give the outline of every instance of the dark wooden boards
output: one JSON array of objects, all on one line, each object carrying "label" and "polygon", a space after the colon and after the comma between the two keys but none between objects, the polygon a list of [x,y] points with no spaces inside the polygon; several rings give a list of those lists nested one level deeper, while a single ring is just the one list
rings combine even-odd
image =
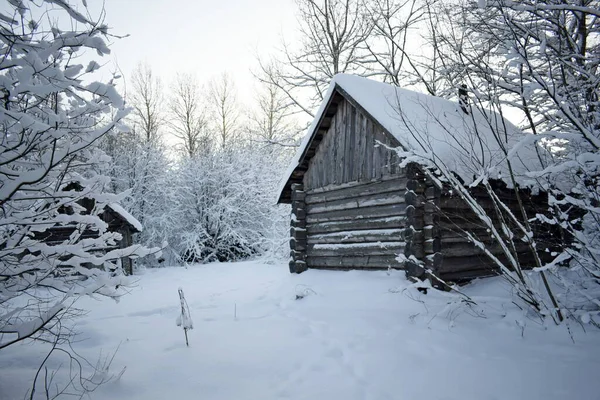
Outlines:
[{"label": "dark wooden boards", "polygon": [[331,118],[327,127],[315,137],[318,143],[308,163],[308,169],[303,177],[304,188],[307,192],[314,189],[351,182],[363,182],[395,175],[402,175],[399,166],[399,159],[392,147],[397,147],[394,139],[376,122],[344,98],[337,105],[335,113]]}]

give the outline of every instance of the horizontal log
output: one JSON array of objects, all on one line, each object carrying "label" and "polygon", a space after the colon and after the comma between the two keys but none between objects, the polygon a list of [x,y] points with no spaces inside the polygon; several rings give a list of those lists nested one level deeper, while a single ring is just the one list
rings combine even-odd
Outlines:
[{"label": "horizontal log", "polygon": [[291,238],[289,242],[290,246],[291,249],[297,251],[306,251],[307,248],[307,244],[306,240],[297,240],[293,238]]},{"label": "horizontal log", "polygon": [[345,231],[321,234],[308,235],[307,239],[309,244],[318,244],[351,243],[364,243],[373,242],[371,243],[404,240],[404,229],[383,229],[379,230],[365,230]]},{"label": "horizontal log", "polygon": [[296,228],[305,229],[306,227],[306,221],[304,220],[291,220],[290,225],[292,228]]},{"label": "horizontal log", "polygon": [[338,200],[307,205],[306,209],[308,214],[312,215],[314,214],[332,211],[357,209],[374,206],[404,203],[404,197],[402,191],[397,191],[393,192],[373,194],[364,196],[341,199]]},{"label": "horizontal log", "polygon": [[407,205],[406,210],[406,215],[409,220],[416,219],[422,219],[423,213],[423,209],[419,207],[420,208],[417,208],[411,205]]},{"label": "horizontal log", "polygon": [[437,272],[435,275],[446,282],[463,282],[477,278],[496,276],[498,275],[498,269],[482,267],[474,269],[458,271],[454,272]]},{"label": "horizontal log", "polygon": [[442,243],[441,239],[437,238],[435,238],[431,239],[425,240],[423,245],[425,254],[432,254],[440,252],[442,248]]},{"label": "horizontal log", "polygon": [[378,217],[382,217],[401,216],[405,214],[406,205],[402,202],[401,204],[397,204],[378,206],[366,207],[353,210],[340,210],[327,212],[316,214],[307,214],[307,223],[351,220]]},{"label": "horizontal log", "polygon": [[395,256],[387,255],[389,256],[370,256],[348,257],[307,257],[307,263],[309,268],[326,269],[386,269],[390,268],[401,269],[403,268],[403,264],[397,261]]},{"label": "horizontal log", "polygon": [[427,213],[435,213],[439,212],[439,208],[437,205],[430,201],[427,202],[423,204],[424,212]]},{"label": "horizontal log", "polygon": [[304,202],[300,202],[296,201],[294,202],[292,202],[292,214],[296,215],[300,215],[302,211],[306,210],[306,206]]},{"label": "horizontal log", "polygon": [[[457,271],[478,268],[498,268],[494,261],[491,260],[488,256],[481,254],[482,255],[449,257],[445,256],[441,267],[441,271]],[[532,254],[526,251],[518,254],[518,260],[522,269],[528,269],[534,266],[534,258]],[[495,257],[497,257],[507,268],[512,269],[511,265],[508,261],[507,257],[502,254],[496,254]]]},{"label": "horizontal log", "polygon": [[306,229],[292,227],[290,230],[290,234],[291,238],[293,238],[297,240],[306,240],[307,236],[307,232]]},{"label": "horizontal log", "polygon": [[424,225],[438,225],[440,220],[440,215],[425,212],[423,216],[423,221]]},{"label": "horizontal log", "polygon": [[427,268],[433,270],[431,271],[436,271],[440,269],[443,262],[444,258],[442,254],[438,252],[424,257],[424,261]]},{"label": "horizontal log", "polygon": [[407,257],[413,256],[417,258],[417,259],[421,259],[423,258],[425,254],[424,253],[423,244],[424,243],[415,241],[416,242],[408,242],[405,244],[404,251],[404,255]]},{"label": "horizontal log", "polygon": [[314,204],[370,195],[394,192],[403,193],[406,186],[406,178],[402,177],[390,177],[374,181],[366,182],[354,182],[337,185],[330,185],[326,187],[311,190],[307,192],[306,201],[307,204]]},{"label": "horizontal log", "polygon": [[443,231],[442,231],[436,226],[432,225],[428,225],[423,227],[422,232],[423,230],[423,236],[424,240],[432,239],[434,238],[441,237]]},{"label": "horizontal log", "polygon": [[441,196],[441,190],[436,186],[428,186],[425,190],[425,197],[429,200],[435,199],[439,199]]},{"label": "horizontal log", "polygon": [[407,185],[406,183],[407,190],[412,191],[421,191],[425,187],[423,182],[420,180],[412,179],[412,177],[407,180]]},{"label": "horizontal log", "polygon": [[343,221],[323,222],[307,223],[307,229],[309,236],[311,235],[323,233],[332,233],[344,231],[367,230],[371,230],[400,228],[404,227],[406,218],[403,216],[394,216],[390,217],[377,217],[373,218],[369,217],[354,220],[354,219]]},{"label": "horizontal log", "polygon": [[301,273],[307,270],[307,263],[304,261],[295,261],[293,260],[289,262],[289,269],[291,273]]},{"label": "horizontal log", "polygon": [[405,242],[396,241],[396,242],[362,243],[340,244],[312,244],[308,245],[307,256],[329,256],[333,257],[338,256],[383,256],[387,255],[396,256],[404,252]]},{"label": "horizontal log", "polygon": [[[486,256],[483,250],[471,243],[466,243],[458,242],[460,243],[443,244],[441,251],[445,258],[451,257],[474,256]],[[499,254],[503,254],[502,248],[497,244],[486,244],[486,249],[490,252],[495,255]],[[525,243],[522,244],[516,243],[517,252],[523,252],[527,251],[528,247]]]},{"label": "horizontal log", "polygon": [[295,213],[293,214],[296,220],[305,220],[306,218],[306,210],[303,208],[299,208],[301,209],[297,209]]},{"label": "horizontal log", "polygon": [[[471,206],[460,197],[452,197],[442,196],[439,201],[439,206],[442,211],[449,211],[459,209],[471,209]],[[495,212],[496,204],[489,198],[478,197],[476,200],[478,205],[488,212]],[[515,200],[503,200],[503,202],[513,213],[520,212],[519,205]],[[531,212],[536,210],[541,211],[545,209],[543,202],[542,204],[525,204],[525,210]]]},{"label": "horizontal log", "polygon": [[496,265],[489,258],[483,255],[479,255],[477,256],[449,257],[444,256],[442,261],[437,270],[440,273],[456,272],[459,271],[473,269],[488,269]]}]

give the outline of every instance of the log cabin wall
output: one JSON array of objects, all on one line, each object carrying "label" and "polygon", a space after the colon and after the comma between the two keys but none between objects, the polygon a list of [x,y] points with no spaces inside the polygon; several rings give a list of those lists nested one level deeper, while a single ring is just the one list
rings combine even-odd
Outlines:
[{"label": "log cabin wall", "polygon": [[[433,270],[436,275],[445,281],[463,281],[478,277],[490,276],[498,273],[498,268],[483,251],[467,238],[466,231],[485,244],[487,249],[509,267],[508,261],[500,247],[477,216],[459,196],[452,195],[450,191],[444,190],[438,194],[435,210],[431,209],[437,221],[437,234],[439,238],[439,248],[443,256],[436,261]],[[551,251],[556,250],[556,241],[553,242],[554,231],[549,225],[534,227],[534,233],[538,244],[546,244],[545,249],[539,249],[538,253],[542,259],[548,260],[546,248]],[[545,195],[533,196],[523,189],[520,193],[526,211],[529,217],[533,217],[538,213],[544,213],[543,205],[548,203]],[[500,221],[492,201],[482,188],[475,188],[471,190],[478,203],[492,220],[496,228],[500,230]],[[534,258],[528,244],[516,238],[514,242],[519,261],[524,269],[533,267]],[[494,188],[496,195],[510,208],[512,213],[520,219],[521,213],[513,190],[502,188]],[[514,226],[510,226],[513,232],[517,232]]]},{"label": "log cabin wall", "polygon": [[407,180],[405,171],[399,167],[399,160],[396,154],[385,146],[397,147],[389,135],[359,107],[343,98],[335,105],[335,113],[331,114],[329,125],[309,163],[303,178],[306,236],[306,264],[308,268],[331,269],[383,269],[404,267],[396,258],[403,253],[405,245],[404,233],[407,205],[404,199]]}]

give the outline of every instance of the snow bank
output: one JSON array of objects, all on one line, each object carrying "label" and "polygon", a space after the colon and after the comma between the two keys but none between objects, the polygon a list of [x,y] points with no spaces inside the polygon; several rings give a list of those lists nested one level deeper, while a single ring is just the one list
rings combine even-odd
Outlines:
[{"label": "snow bank", "polygon": [[[600,357],[600,332],[587,324],[585,333],[579,324],[571,324],[572,340],[566,327],[542,322],[527,315],[512,302],[511,290],[501,279],[491,278],[470,284],[462,289],[478,303],[470,307],[454,294],[434,291],[423,295],[405,279],[403,271],[308,271],[300,275],[290,275],[285,264],[267,265],[257,262],[246,262],[148,270],[133,290],[118,303],[85,298],[78,304],[91,312],[78,322],[75,350],[94,362],[101,350],[105,355],[120,346],[111,366],[116,373],[127,367],[121,378],[99,388],[91,396],[94,400],[189,399],[204,398],[212,400],[253,399],[317,400],[324,399],[362,400],[366,399],[475,400],[510,399],[596,399],[600,390],[597,368]],[[45,351],[37,346],[22,345],[0,352],[0,398],[22,399]],[[183,286],[196,329],[189,331],[190,347],[186,347],[183,333],[173,322],[181,310],[177,289]]]}]

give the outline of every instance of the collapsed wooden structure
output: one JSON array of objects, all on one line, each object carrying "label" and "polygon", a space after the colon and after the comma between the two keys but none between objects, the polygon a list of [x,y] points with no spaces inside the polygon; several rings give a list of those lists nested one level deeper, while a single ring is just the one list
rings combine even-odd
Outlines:
[{"label": "collapsed wooden structure", "polygon": [[[433,271],[436,276],[446,281],[460,281],[493,274],[496,266],[466,235],[464,231],[476,233],[477,237],[490,240],[488,249],[502,259],[501,249],[494,244],[477,217],[463,200],[453,194],[451,190],[433,182],[420,164],[411,163],[401,166],[401,159],[394,149],[410,147],[411,143],[402,136],[410,133],[402,126],[418,129],[419,112],[427,121],[423,129],[431,129],[431,119],[449,133],[448,125],[466,126],[463,121],[473,121],[473,116],[465,114],[459,104],[437,99],[426,111],[425,96],[354,76],[338,75],[334,79],[323,103],[287,174],[280,191],[278,202],[292,205],[290,271],[298,273],[310,268],[325,269],[406,269],[409,275],[423,278],[425,270]],[[403,110],[413,114],[411,120],[389,115],[392,109],[402,106],[400,97],[417,96],[416,106]],[[495,193],[511,207],[516,206],[514,190],[508,189],[502,180],[497,180]],[[476,187],[471,190],[482,207],[489,210],[493,207],[485,192]],[[533,208],[546,203],[543,193],[534,197],[528,192],[526,207]],[[457,164],[458,174],[469,175],[464,166]],[[527,245],[523,243],[517,251],[527,252]],[[514,134],[524,135],[509,124]],[[494,150],[489,143],[485,151]]]}]

